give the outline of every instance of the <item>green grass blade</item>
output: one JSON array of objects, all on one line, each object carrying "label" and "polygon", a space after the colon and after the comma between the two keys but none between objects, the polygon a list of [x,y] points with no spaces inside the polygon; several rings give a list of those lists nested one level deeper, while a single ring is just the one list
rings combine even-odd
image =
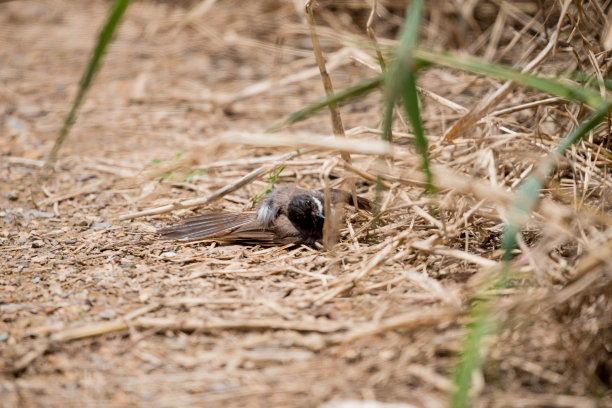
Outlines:
[{"label": "green grass blade", "polygon": [[268,183],[267,185],[252,201],[253,206],[256,205],[261,198],[274,190],[276,181],[277,181],[280,174],[286,167],[282,164],[278,169],[272,171],[268,177],[267,181]]},{"label": "green grass blade", "polygon": [[[560,156],[572,145],[584,137],[607,116],[612,107],[612,101],[603,104],[585,120],[583,121],[564,138],[546,160],[540,165],[536,171],[521,184],[510,207],[509,214],[509,222],[505,225],[502,241],[503,254],[502,259],[503,264],[501,274],[494,286],[500,288],[506,285],[510,268],[510,262],[513,256],[512,251],[516,246],[516,236],[522,230],[538,200],[540,191],[556,160]],[[481,364],[480,351],[486,336],[495,331],[495,322],[492,316],[489,304],[493,299],[485,297],[481,302],[471,304],[470,313],[473,323],[468,326],[466,336],[455,372],[454,383],[456,387],[451,399],[453,408],[463,408],[471,405],[469,393],[472,383],[472,374]],[[476,294],[473,299],[477,298],[481,295]]]},{"label": "green grass blade", "polygon": [[418,42],[418,37],[422,15],[423,0],[413,0],[406,12],[406,21],[401,34],[398,57],[399,60],[403,60],[402,64],[406,67],[411,67],[414,65],[413,54]]},{"label": "green grass blade", "polygon": [[420,115],[416,85],[416,78],[414,72],[407,72],[403,79],[402,86],[402,95],[404,102],[405,110],[412,125],[415,138],[415,143],[417,150],[421,157],[422,163],[422,171],[424,172],[426,184],[425,188],[428,193],[434,193],[433,175],[431,171],[427,139],[425,135]]},{"label": "green grass blade", "polygon": [[267,133],[272,133],[277,131],[284,127],[302,120],[325,108],[330,105],[345,102],[367,94],[381,87],[383,82],[383,74],[379,75],[363,80],[354,85],[347,87],[320,101],[310,105],[303,109],[292,113],[266,130]]},{"label": "green grass blade", "polygon": [[421,157],[422,169],[425,174],[426,190],[430,193],[434,192],[433,182],[428,149],[428,142],[425,136],[420,114],[415,72],[418,68],[414,55],[416,48],[422,15],[423,0],[416,0],[411,2],[406,14],[406,21],[401,33],[397,56],[388,74],[386,83],[387,91],[387,98],[385,102],[383,121],[383,138],[390,138],[392,109],[398,96],[402,97],[404,104],[404,108],[413,128],[417,150]]},{"label": "green grass blade", "polygon": [[[523,73],[505,66],[491,63],[474,57],[456,56],[447,53],[418,49],[414,49],[413,53],[416,60],[409,61],[415,71],[433,65],[441,65],[506,80],[512,80],[518,83],[549,94],[596,107],[605,102],[596,90],[588,88],[566,81],[550,78],[544,78],[536,75]],[[387,75],[380,74],[366,79],[356,84],[337,92],[332,96],[319,101],[291,114],[286,118],[270,127],[266,132],[273,132],[304,119],[334,103],[343,103],[367,94],[380,87],[385,82],[386,89],[385,106],[383,112],[383,139],[389,140],[392,113],[392,109],[399,95],[396,91],[402,87],[396,81],[395,73],[391,70]],[[402,50],[398,50],[398,56],[392,65],[397,65],[402,58]]]},{"label": "green grass blade", "polygon": [[396,97],[394,93],[388,92],[384,102],[383,110],[382,127],[381,139],[387,141],[392,141],[392,130],[391,132],[392,124],[393,114],[396,101]]},{"label": "green grass blade", "polygon": [[549,94],[583,103],[595,108],[601,106],[604,101],[600,94],[592,89],[577,85],[567,81],[562,81],[558,79],[546,78],[531,74],[523,73],[505,66],[491,63],[475,57],[467,56],[457,56],[444,52],[436,52],[420,49],[414,52],[416,57],[430,63],[455,68],[504,80],[511,80],[526,86]]},{"label": "green grass blade", "polygon": [[612,80],[604,78],[602,83],[597,77],[590,75],[580,71],[572,71],[569,76],[573,79],[581,81],[586,85],[596,88],[603,84],[607,90],[612,90]]},{"label": "green grass blade", "polygon": [[564,154],[567,149],[572,145],[576,143],[585,137],[587,133],[600,123],[612,109],[612,100],[602,104],[585,120],[566,137],[559,143],[554,152],[556,156],[560,156]]},{"label": "green grass blade", "polygon": [[[539,192],[543,186],[546,178],[550,173],[557,158],[564,154],[568,148],[586,136],[588,132],[596,126],[603,120],[610,110],[612,103],[608,102],[603,104],[585,120],[584,120],[576,127],[559,143],[555,149],[545,161],[541,163],[537,170],[520,185],[515,195],[515,199],[511,205],[509,213],[509,223],[505,225],[502,241],[503,256],[502,259],[506,265],[512,258],[512,251],[516,245],[516,235],[521,231],[538,200],[539,196]],[[508,268],[504,265],[503,273],[500,279],[499,286],[506,286]]]},{"label": "green grass blade", "polygon": [[482,357],[482,347],[483,339],[494,331],[495,323],[491,317],[489,305],[486,301],[470,309],[470,322],[467,326],[467,334],[463,344],[462,350],[459,356],[459,362],[454,374],[454,391],[451,397],[451,407],[456,408],[466,408],[471,406],[470,396],[469,394],[472,384],[472,376],[475,369],[481,365]]},{"label": "green grass blade", "polygon": [[75,119],[79,107],[85,95],[100,64],[105,51],[112,38],[121,19],[131,0],[116,0],[99,35],[97,44],[84,74],[80,81],[78,91],[71,108],[65,119],[51,152],[46,161],[41,172],[39,180],[41,183],[48,177],[57,158],[58,153]]}]

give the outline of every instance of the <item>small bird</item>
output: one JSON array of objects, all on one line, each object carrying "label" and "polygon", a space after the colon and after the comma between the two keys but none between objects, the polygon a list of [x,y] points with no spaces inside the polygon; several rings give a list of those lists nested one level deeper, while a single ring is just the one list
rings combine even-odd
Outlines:
[{"label": "small bird", "polygon": [[[324,222],[327,214],[324,214],[324,190],[306,190],[291,186],[283,186],[266,195],[254,212],[250,211],[238,213],[230,212],[212,212],[187,219],[181,224],[162,229],[158,231],[165,239],[175,239],[184,241],[208,239],[228,243],[234,243],[269,246],[291,244],[304,244],[311,245],[322,239]],[[337,205],[342,203],[353,204],[352,194],[342,190],[331,189],[332,213]],[[358,208],[371,212],[372,202],[366,198],[358,197]]]}]

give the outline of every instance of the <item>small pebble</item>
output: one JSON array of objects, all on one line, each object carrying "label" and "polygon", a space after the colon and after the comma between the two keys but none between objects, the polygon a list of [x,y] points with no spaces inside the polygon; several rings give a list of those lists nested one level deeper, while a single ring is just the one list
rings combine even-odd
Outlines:
[{"label": "small pebble", "polygon": [[7,122],[9,128],[13,131],[17,131],[19,132],[24,131],[28,129],[28,126],[26,122],[14,116],[9,116]]},{"label": "small pebble", "polygon": [[32,281],[32,282],[36,284],[37,283],[39,283],[41,279],[39,279],[41,278],[37,276],[33,278]]},{"label": "small pebble", "polygon": [[100,229],[108,228],[113,224],[109,223],[92,223],[91,226],[91,228],[102,228]]},{"label": "small pebble", "polygon": [[76,240],[71,239],[67,239],[63,242],[66,244],[75,244],[76,242]]},{"label": "small pebble", "polygon": [[11,201],[16,201],[18,198],[18,196],[16,192],[14,191],[10,191],[3,194],[4,197]]},{"label": "small pebble", "polygon": [[41,240],[36,240],[32,242],[31,247],[34,248],[40,248],[44,246],[44,242]]},{"label": "small pebble", "polygon": [[100,316],[104,319],[108,320],[113,319],[116,315],[113,309],[107,309],[101,313]]},{"label": "small pebble", "polygon": [[49,212],[34,210],[28,210],[23,213],[23,217],[26,219],[37,218],[50,218],[54,217],[54,214]]},{"label": "small pebble", "polygon": [[161,257],[174,257],[178,254],[177,253],[172,251],[168,251],[160,254]]},{"label": "small pebble", "polygon": [[0,342],[5,342],[9,339],[10,335],[10,333],[8,332],[3,332],[5,333],[0,333]]}]

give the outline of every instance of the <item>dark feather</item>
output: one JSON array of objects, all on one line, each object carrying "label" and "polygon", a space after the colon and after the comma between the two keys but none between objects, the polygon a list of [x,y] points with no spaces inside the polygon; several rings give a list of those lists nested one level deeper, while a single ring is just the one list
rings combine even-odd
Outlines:
[{"label": "dark feather", "polygon": [[[262,228],[256,220],[254,212],[237,213],[221,212],[212,212],[188,219],[181,224],[162,229],[158,231],[166,239],[192,240],[221,237],[241,228]],[[248,227],[249,223],[253,226]]]},{"label": "dark feather", "polygon": [[306,241],[302,235],[293,225],[286,216],[280,215],[275,222],[270,228],[265,228],[259,222],[250,223],[240,227],[228,234],[215,239],[219,241],[230,243],[238,243],[250,245],[258,245],[267,246],[304,243],[312,243]]},{"label": "dark feather", "polygon": [[[324,201],[324,190],[303,190],[293,186],[284,186],[278,188],[264,199],[258,207],[258,212],[231,213],[227,212],[212,212],[188,219],[181,224],[162,229],[158,231],[165,239],[173,239],[185,241],[213,239],[220,242],[265,245],[276,245],[306,243],[311,244],[321,239],[323,224],[320,217],[321,206]],[[352,194],[342,190],[331,189],[331,200],[334,205],[342,203],[353,204]],[[370,211],[372,207],[372,201],[358,196],[358,205],[360,209]]]},{"label": "dark feather", "polygon": [[256,213],[252,212],[239,213],[219,212],[213,212],[188,219],[181,224],[158,230],[164,239],[172,239],[184,241],[213,239],[220,242],[269,246],[274,245],[292,244],[302,242],[303,238],[286,216],[280,215],[272,227],[266,228],[256,220]]}]

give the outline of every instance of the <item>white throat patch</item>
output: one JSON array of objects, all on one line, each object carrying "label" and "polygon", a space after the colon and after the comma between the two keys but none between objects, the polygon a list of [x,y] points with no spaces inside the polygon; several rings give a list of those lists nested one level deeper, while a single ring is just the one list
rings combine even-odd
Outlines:
[{"label": "white throat patch", "polygon": [[318,210],[320,214],[323,214],[323,206],[320,200],[315,197],[312,197],[314,201],[317,206]]},{"label": "white throat patch", "polygon": [[263,225],[264,227],[269,228],[273,223],[275,219],[277,214],[276,207],[272,205],[271,200],[265,200],[257,211],[257,221]]}]

